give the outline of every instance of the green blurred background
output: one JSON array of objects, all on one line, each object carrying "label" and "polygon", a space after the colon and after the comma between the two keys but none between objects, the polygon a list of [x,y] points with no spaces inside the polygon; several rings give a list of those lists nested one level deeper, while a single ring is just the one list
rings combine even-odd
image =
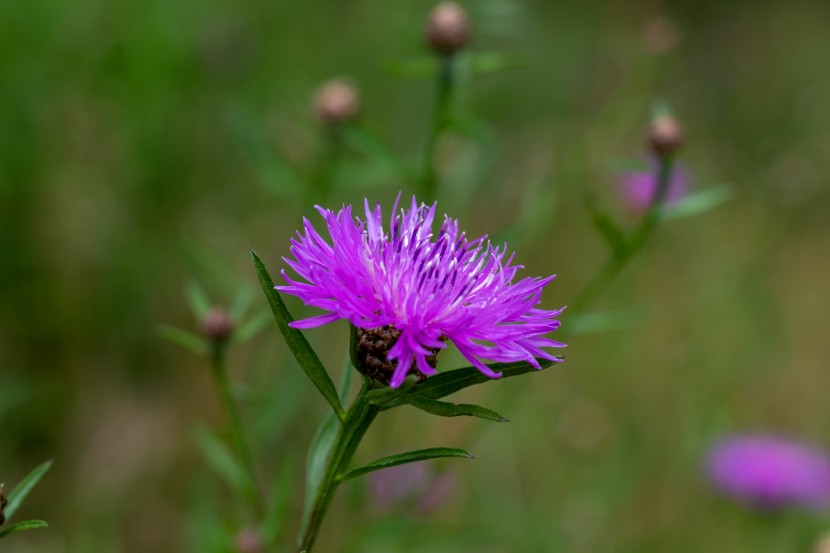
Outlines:
[{"label": "green blurred background", "polygon": [[[594,310],[622,312],[626,323],[604,332],[565,333],[576,313],[563,316],[567,362],[541,373],[492,385],[464,395],[506,412],[511,424],[437,419],[400,408],[380,421],[358,453],[360,461],[418,446],[455,445],[471,449],[477,460],[439,462],[434,470],[456,478],[455,494],[428,516],[399,505],[387,513],[367,506],[366,483],[346,485],[323,528],[319,551],[632,552],[809,551],[830,522],[808,514],[754,515],[714,494],[700,472],[701,457],[713,439],[725,432],[772,429],[830,446],[830,308],[830,63],[830,5],[826,2],[605,2],[483,0],[468,4],[475,35],[457,100],[461,126],[439,144],[440,210],[457,217],[472,234],[507,234],[529,274],[559,274],[543,300],[547,308],[568,304],[607,255],[584,204],[589,193],[631,226],[617,200],[614,177],[623,160],[643,156],[645,130],[653,103],[667,99],[687,127],[688,141],[682,157],[699,191],[728,182],[734,198],[714,211],[666,223]],[[432,2],[137,0],[0,1],[0,479],[12,485],[39,462],[54,457],[55,464],[20,514],[49,520],[53,528],[3,540],[4,552],[85,552],[198,551],[199,535],[215,532],[214,509],[235,521],[227,491],[205,466],[192,437],[196,424],[222,425],[205,360],[158,338],[162,323],[195,329],[183,292],[188,282],[199,282],[219,305],[257,286],[247,250],[254,247],[275,273],[303,214],[313,211],[304,187],[319,160],[323,137],[309,106],[314,89],[331,76],[348,75],[362,92],[363,116],[334,167],[329,207],[366,198],[389,205],[398,190],[411,193],[398,165],[419,166],[433,105],[434,85],[421,31]],[[244,384],[245,414],[268,484],[287,469],[291,505],[286,515],[288,541],[296,526],[302,495],[302,457],[326,406],[289,358],[274,326],[268,326],[257,339],[232,351],[233,376]],[[307,332],[333,373],[338,373],[347,337],[345,324]],[[256,315],[266,304],[257,291],[250,312]]]}]

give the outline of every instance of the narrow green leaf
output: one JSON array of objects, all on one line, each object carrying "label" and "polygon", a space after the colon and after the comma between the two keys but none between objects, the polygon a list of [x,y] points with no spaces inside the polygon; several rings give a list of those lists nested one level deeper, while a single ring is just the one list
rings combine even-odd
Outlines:
[{"label": "narrow green leaf", "polygon": [[269,323],[272,316],[268,311],[263,311],[253,316],[248,320],[241,324],[237,330],[232,334],[232,340],[237,343],[243,343],[253,338],[263,330]]},{"label": "narrow green leaf", "polygon": [[707,189],[687,196],[678,201],[663,207],[661,218],[664,220],[670,220],[704,213],[725,203],[734,197],[734,191],[726,185],[716,187]]},{"label": "narrow green leaf", "polygon": [[49,526],[45,521],[39,520],[30,520],[26,521],[20,522],[0,532],[0,539],[18,532],[41,528],[45,528]]},{"label": "narrow green leaf", "polygon": [[488,53],[482,53],[469,56],[466,60],[469,72],[475,74],[482,74],[502,72],[519,68],[527,64],[527,61],[521,56],[514,54],[510,54],[492,52]]},{"label": "narrow green leaf", "polygon": [[339,399],[334,385],[316,353],[300,331],[290,327],[289,323],[294,320],[288,311],[269,274],[261,260],[255,252],[251,251],[258,278],[269,303],[275,319],[286,342],[299,364],[334,410],[337,416],[342,421],[345,417],[345,412]]},{"label": "narrow green leaf", "polygon": [[235,493],[242,497],[248,497],[253,490],[253,486],[246,472],[223,440],[216,436],[214,432],[203,426],[199,426],[194,433],[195,441],[208,464],[220,477],[224,479]]},{"label": "narrow green leaf", "polygon": [[229,313],[232,320],[239,320],[243,317],[249,306],[250,306],[254,296],[254,289],[250,286],[246,284],[239,290],[233,299],[229,308]]},{"label": "narrow green leaf", "polygon": [[330,412],[318,428],[309,448],[306,459],[306,480],[304,508],[302,518],[304,525],[311,513],[316,495],[324,476],[329,456],[339,428],[339,424],[333,412]]},{"label": "narrow green leaf", "polygon": [[7,519],[10,519],[15,513],[28,495],[46,473],[52,467],[52,459],[43,463],[34,469],[8,494],[7,498],[8,502],[4,512]]},{"label": "narrow green leaf", "polygon": [[462,449],[457,448],[439,447],[435,447],[398,454],[386,457],[375,461],[365,466],[353,469],[340,476],[338,480],[342,481],[369,473],[374,471],[409,463],[432,459],[452,457],[475,458],[472,454]]},{"label": "narrow green leaf", "polygon": [[159,337],[191,351],[199,355],[205,355],[208,351],[208,347],[204,339],[197,335],[188,331],[175,327],[164,325],[158,328]]},{"label": "narrow green leaf", "polygon": [[599,210],[595,210],[592,215],[592,219],[594,226],[610,248],[615,257],[620,257],[625,254],[628,245],[624,234],[607,214]]},{"label": "narrow green leaf", "polygon": [[416,396],[404,395],[402,399],[411,405],[426,412],[434,415],[446,417],[467,416],[472,416],[497,422],[508,422],[508,419],[496,412],[478,405],[468,404],[458,404],[420,397]]},{"label": "narrow green leaf", "polygon": [[196,320],[199,321],[203,319],[211,309],[212,304],[203,288],[196,281],[190,281],[185,288],[185,296],[188,304]]},{"label": "narrow green leaf", "polygon": [[[495,380],[485,375],[473,366],[452,370],[427,378],[424,382],[417,385],[408,393],[409,398],[414,396],[431,399],[439,399],[470,386]],[[513,377],[536,371],[538,370],[527,362],[520,362],[487,364],[493,371],[502,373],[501,379]],[[536,358],[542,370],[550,367],[554,362],[546,359]]]}]

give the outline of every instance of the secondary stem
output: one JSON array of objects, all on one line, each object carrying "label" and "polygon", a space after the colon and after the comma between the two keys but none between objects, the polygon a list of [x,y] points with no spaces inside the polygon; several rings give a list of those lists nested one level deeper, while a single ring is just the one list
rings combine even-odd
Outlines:
[{"label": "secondary stem", "polygon": [[330,452],[324,476],[316,495],[310,515],[300,531],[297,548],[297,553],[309,553],[317,536],[320,526],[330,504],[339,483],[339,479],[345,470],[365,433],[379,411],[378,407],[366,401],[366,395],[371,388],[365,380],[358,394],[348,411],[345,419],[340,427]]},{"label": "secondary stem", "polygon": [[253,510],[260,517],[264,516],[264,502],[260,492],[252,453],[242,429],[239,413],[233,397],[225,363],[224,349],[221,344],[213,345],[211,357],[211,364],[214,380],[222,405],[231,439],[232,445],[239,460],[248,474],[250,481],[251,487],[247,494],[246,500],[250,503]]},{"label": "secondary stem", "polygon": [[656,227],[659,222],[664,202],[668,191],[673,161],[671,157],[660,157],[658,161],[657,176],[657,186],[651,206],[629,238],[622,252],[613,254],[602,267],[585,286],[575,300],[569,307],[570,311],[580,312],[601,295],[601,294],[619,274],[633,257],[639,252]]},{"label": "secondary stem", "polygon": [[435,155],[439,138],[446,128],[448,123],[452,93],[455,83],[455,57],[451,54],[438,56],[437,96],[435,110],[433,116],[433,125],[427,140],[421,186],[425,202],[434,199],[438,183],[438,177],[435,165]]}]

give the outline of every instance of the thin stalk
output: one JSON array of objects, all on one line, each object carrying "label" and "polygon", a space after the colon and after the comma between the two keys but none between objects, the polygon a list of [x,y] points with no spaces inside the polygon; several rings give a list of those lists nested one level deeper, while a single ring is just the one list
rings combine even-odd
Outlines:
[{"label": "thin stalk", "polygon": [[297,553],[310,553],[327,510],[333,498],[338,485],[360,442],[379,411],[379,407],[371,404],[366,400],[366,395],[371,388],[365,379],[361,388],[339,429],[330,453],[323,479],[315,497],[312,510],[304,526],[300,528],[297,547]]},{"label": "thin stalk", "polygon": [[232,444],[236,454],[250,480],[251,486],[246,498],[252,509],[259,517],[263,517],[265,512],[265,505],[260,490],[252,453],[242,429],[239,413],[232,395],[230,383],[226,369],[224,347],[220,344],[215,344],[210,357],[212,372],[216,388],[219,394]]},{"label": "thin stalk", "polygon": [[625,247],[622,251],[611,256],[601,268],[588,282],[574,301],[569,307],[569,311],[579,313],[599,297],[625,268],[630,260],[640,251],[660,221],[661,213],[668,190],[673,162],[671,157],[660,156],[656,173],[657,187],[651,206],[627,241]]},{"label": "thin stalk", "polygon": [[438,176],[435,166],[435,155],[439,138],[448,127],[452,96],[456,81],[456,59],[454,55],[450,54],[438,56],[437,94],[431,129],[427,139],[425,151],[423,171],[421,182],[421,190],[424,202],[434,199],[438,185]]},{"label": "thin stalk", "polygon": [[310,203],[324,202],[331,193],[334,183],[334,173],[342,148],[341,130],[338,123],[333,123],[323,128],[321,149],[311,176],[311,180],[308,192]]}]

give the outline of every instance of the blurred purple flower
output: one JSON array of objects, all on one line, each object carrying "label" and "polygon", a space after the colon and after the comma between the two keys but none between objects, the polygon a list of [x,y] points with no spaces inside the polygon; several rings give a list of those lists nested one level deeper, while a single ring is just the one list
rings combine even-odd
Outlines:
[{"label": "blurred purple flower", "polygon": [[[651,159],[647,170],[640,172],[626,172],[621,174],[618,182],[621,201],[635,214],[642,214],[648,210],[655,198],[657,187],[657,160]],[[669,183],[664,202],[666,204],[672,204],[683,198],[689,188],[690,180],[688,172],[681,166],[674,165],[670,175]]]},{"label": "blurred purple flower", "polygon": [[826,452],[814,446],[771,435],[747,435],[728,438],[715,445],[708,455],[707,468],[711,481],[724,493],[762,510],[774,510],[789,506],[798,506],[814,509],[830,508],[830,458]]},{"label": "blurred purple flower", "polygon": [[430,512],[447,501],[455,491],[455,476],[451,473],[436,474],[429,467],[427,463],[417,462],[392,467],[370,473],[369,478],[369,488],[372,504],[384,511],[407,502],[415,501],[415,510],[420,513],[425,514]]},{"label": "blurred purple flower", "polygon": [[393,328],[398,337],[385,356],[396,363],[390,382],[391,387],[399,387],[412,368],[426,376],[436,372],[427,360],[450,339],[462,355],[487,376],[496,378],[501,375],[483,364],[482,358],[503,362],[525,361],[538,368],[537,357],[558,361],[546,348],[565,346],[543,336],[557,329],[561,323],[556,318],[563,309],[549,311],[536,308],[544,288],[554,277],[528,277],[513,283],[520,265],[513,265],[513,255],[507,256],[505,249],[494,247],[482,237],[470,241],[454,219],[445,216],[437,235],[432,232],[437,205],[419,205],[413,196],[409,209],[398,210],[397,200],[385,230],[379,203],[373,211],[365,201],[365,221],[353,216],[351,206],[343,206],[337,213],[318,207],[319,212],[325,220],[331,244],[321,236],[308,219],[304,219],[304,231],[291,241],[294,259],[284,259],[305,282],[292,280],[282,271],[288,285],[277,287],[280,291],[297,296],[307,304],[325,310],[324,314],[291,323],[294,328],[310,328],[345,318],[359,329]]}]

